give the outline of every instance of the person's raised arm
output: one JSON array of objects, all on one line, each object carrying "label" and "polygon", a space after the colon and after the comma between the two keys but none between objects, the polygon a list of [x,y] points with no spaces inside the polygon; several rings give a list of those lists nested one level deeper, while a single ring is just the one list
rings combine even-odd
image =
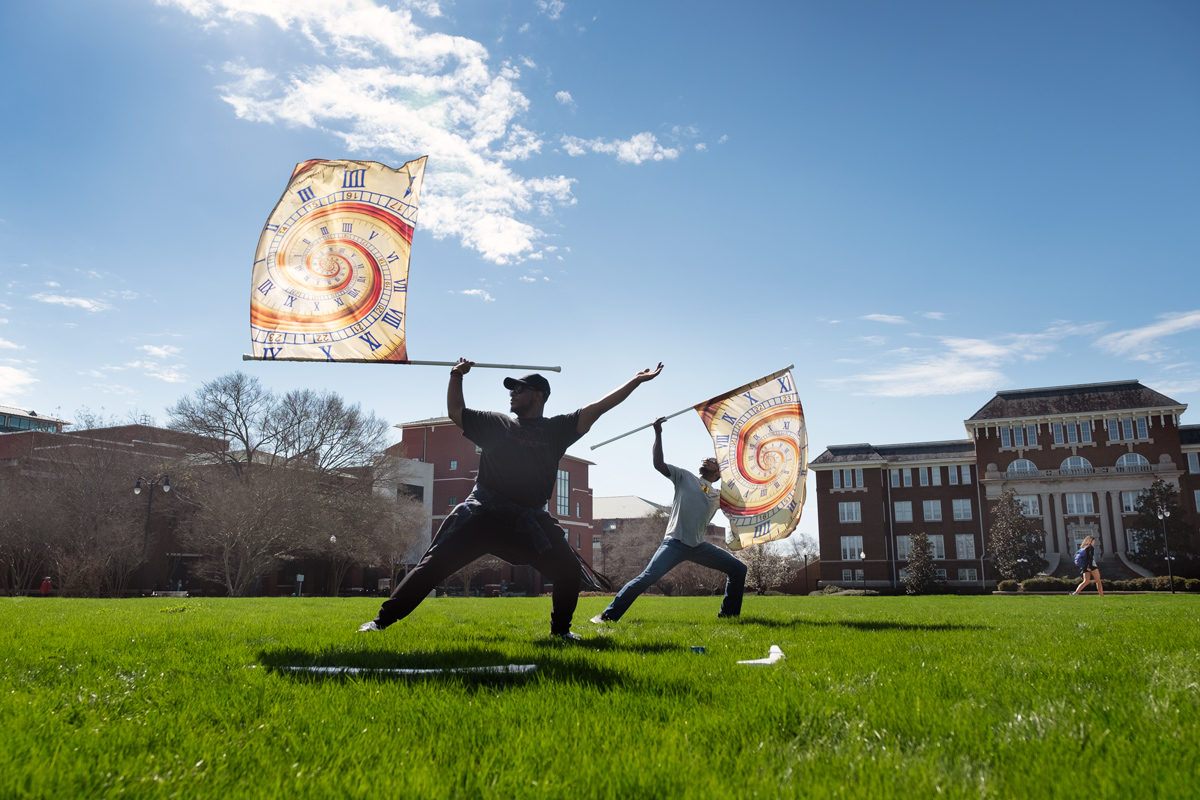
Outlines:
[{"label": "person's raised arm", "polygon": [[662,371],[663,365],[660,361],[656,368],[643,370],[637,374],[623,385],[599,400],[583,407],[580,411],[577,426],[577,432],[581,434],[587,433],[598,418],[626,399],[637,386],[656,377]]},{"label": "person's raised arm", "polygon": [[447,405],[448,415],[457,427],[462,428],[462,413],[465,407],[465,403],[462,386],[463,382],[463,376],[469,372],[475,362],[460,358],[455,366],[451,369],[447,394]]},{"label": "person's raised arm", "polygon": [[654,468],[666,477],[670,478],[670,473],[665,462],[664,458],[662,442],[662,424],[666,421],[666,417],[660,417],[652,424],[655,432],[655,439],[652,452],[653,456],[653,464]]}]

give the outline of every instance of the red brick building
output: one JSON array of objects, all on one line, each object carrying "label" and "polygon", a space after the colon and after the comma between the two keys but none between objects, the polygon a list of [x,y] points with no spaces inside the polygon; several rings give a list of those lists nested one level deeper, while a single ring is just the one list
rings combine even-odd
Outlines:
[{"label": "red brick building", "polygon": [[[434,532],[457,503],[469,496],[478,474],[480,451],[447,416],[396,425],[402,430],[402,441],[385,452],[389,455],[398,455],[433,465],[432,527]],[[555,490],[546,507],[567,533],[568,542],[588,564],[592,564],[593,542],[592,499],[588,470],[593,462],[566,454],[560,461]],[[483,581],[498,582],[502,579],[509,585],[522,586],[528,593],[540,593],[544,587],[540,574],[528,566],[510,567],[500,570],[500,575],[484,576]]]},{"label": "red brick building", "polygon": [[970,438],[956,441],[889,445],[832,445],[810,464],[816,478],[823,583],[896,588],[903,573],[911,533],[928,533],[942,574],[950,586],[981,587],[995,582],[986,551],[986,531],[991,527],[991,507],[1006,489],[1015,489],[1026,516],[1037,521],[1044,531],[1048,574],[1069,572],[1070,556],[1087,534],[1097,537],[1101,570],[1107,574],[1147,574],[1126,557],[1137,545],[1129,530],[1138,496],[1158,477],[1177,486],[1193,537],[1200,521],[1200,426],[1182,426],[1179,421],[1187,406],[1133,381],[1002,391],[964,422]]}]

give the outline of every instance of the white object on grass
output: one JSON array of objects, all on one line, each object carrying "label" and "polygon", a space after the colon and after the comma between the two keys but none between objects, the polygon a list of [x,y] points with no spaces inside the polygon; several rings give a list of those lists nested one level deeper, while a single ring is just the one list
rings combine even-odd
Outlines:
[{"label": "white object on grass", "polygon": [[737,664],[763,666],[775,664],[778,661],[785,658],[784,652],[777,646],[773,644],[770,648],[768,656],[760,659],[738,661]]},{"label": "white object on grass", "polygon": [[368,668],[325,666],[291,666],[282,668],[287,671],[337,675],[357,675],[361,674],[372,675],[423,675],[496,673],[505,674],[521,674],[537,670],[537,664],[512,664],[496,666],[441,669],[395,668]]}]

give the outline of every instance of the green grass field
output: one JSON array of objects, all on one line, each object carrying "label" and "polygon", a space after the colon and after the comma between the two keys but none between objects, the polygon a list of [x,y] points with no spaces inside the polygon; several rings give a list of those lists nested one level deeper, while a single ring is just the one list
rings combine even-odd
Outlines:
[{"label": "green grass field", "polygon": [[[741,620],[716,620],[719,598],[641,598],[619,625],[596,630],[586,620],[605,605],[605,598],[582,598],[575,625],[585,643],[567,645],[548,639],[549,599],[440,599],[426,602],[407,620],[376,636],[352,632],[378,608],[376,600],[315,599],[70,600],[0,599],[0,798],[178,797],[182,798],[755,797],[1183,798],[1196,796],[1200,756],[1200,596],[1029,597],[748,597]],[[277,669],[289,665],[429,668],[535,662],[539,670],[528,676],[402,678],[302,676]],[[763,657],[776,643],[787,659],[771,667],[738,666],[736,660]]]}]

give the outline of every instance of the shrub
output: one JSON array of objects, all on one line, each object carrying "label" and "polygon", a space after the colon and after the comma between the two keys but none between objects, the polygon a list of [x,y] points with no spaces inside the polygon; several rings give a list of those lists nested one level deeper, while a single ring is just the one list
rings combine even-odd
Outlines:
[{"label": "shrub", "polygon": [[1029,592],[1058,592],[1073,591],[1080,584],[1080,579],[1062,579],[1051,577],[1039,577],[1026,580],[1021,583],[1022,590]]},{"label": "shrub", "polygon": [[1200,579],[1193,578],[1185,580],[1185,590],[1189,592],[1200,592]]},{"label": "shrub", "polygon": [[1112,581],[1105,580],[1104,583],[1106,590],[1115,591],[1129,591],[1129,581],[1123,580],[1110,580]]},{"label": "shrub", "polygon": [[1135,591],[1155,591],[1154,579],[1141,577],[1126,582],[1130,590]]},{"label": "shrub", "polygon": [[1020,590],[1021,586],[1016,580],[1001,580],[997,586],[997,590],[1003,592],[1016,592]]}]

